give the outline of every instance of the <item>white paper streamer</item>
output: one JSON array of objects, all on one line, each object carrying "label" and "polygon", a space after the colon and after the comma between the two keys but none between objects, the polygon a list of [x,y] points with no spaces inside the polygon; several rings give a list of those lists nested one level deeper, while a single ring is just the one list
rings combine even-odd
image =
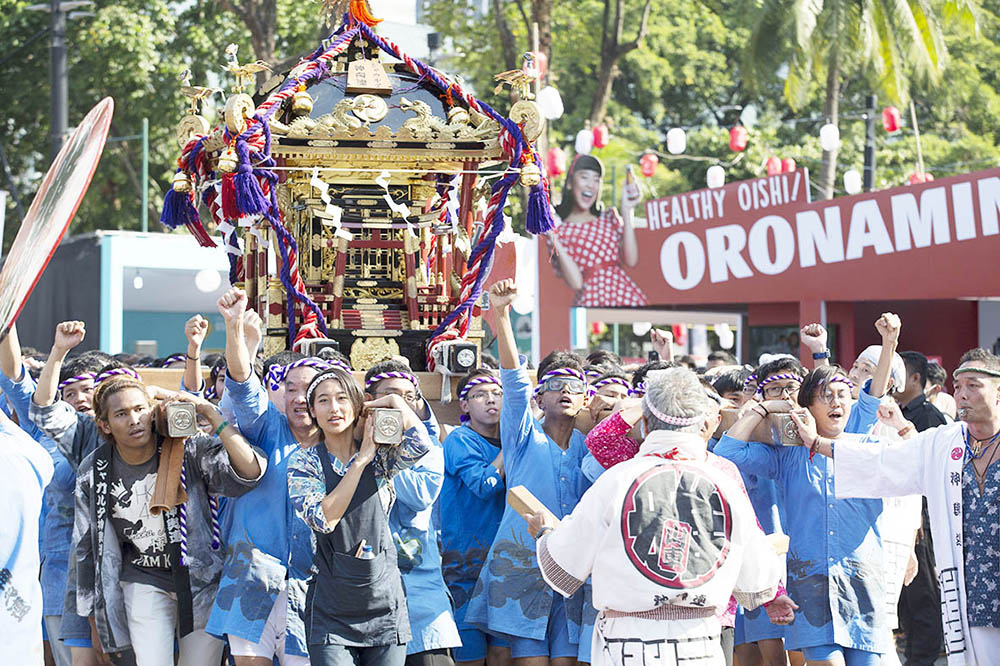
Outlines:
[{"label": "white paper streamer", "polygon": [[406,223],[409,233],[415,237],[418,236],[409,220],[410,210],[405,204],[400,204],[394,201],[389,193],[389,180],[391,175],[388,171],[384,170],[375,178],[375,183],[385,190],[383,197],[384,200],[392,212],[401,216]]},{"label": "white paper streamer", "polygon": [[321,223],[334,229],[334,235],[349,241],[353,238],[352,234],[342,227],[342,219],[343,209],[333,204],[329,192],[329,184],[319,178],[319,169],[314,167],[310,181],[311,186],[319,191],[321,200],[325,203],[325,213],[328,218],[321,218]]}]

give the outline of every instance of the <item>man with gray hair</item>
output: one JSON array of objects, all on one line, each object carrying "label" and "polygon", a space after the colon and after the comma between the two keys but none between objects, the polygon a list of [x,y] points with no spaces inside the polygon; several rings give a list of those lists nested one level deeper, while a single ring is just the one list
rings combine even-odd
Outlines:
[{"label": "man with gray hair", "polygon": [[642,430],[647,433],[637,455],[608,469],[584,495],[573,512],[559,523],[546,514],[529,515],[529,530],[536,538],[539,567],[547,584],[568,598],[592,575],[594,605],[600,613],[593,635],[592,662],[595,666],[622,666],[627,660],[666,666],[682,663],[725,664],[716,609],[726,605],[732,593],[745,608],[752,609],[773,600],[768,612],[779,621],[791,621],[795,604],[784,595],[775,600],[783,566],[771,542],[758,526],[750,502],[734,480],[706,462],[706,441],[699,435],[707,419],[715,420],[716,413],[696,376],[684,367],[649,372],[642,404]]}]

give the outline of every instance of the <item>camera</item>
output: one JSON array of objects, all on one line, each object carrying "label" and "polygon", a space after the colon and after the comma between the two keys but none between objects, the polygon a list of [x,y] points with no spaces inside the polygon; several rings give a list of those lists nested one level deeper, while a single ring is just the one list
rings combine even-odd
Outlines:
[{"label": "camera", "polygon": [[199,432],[198,428],[196,408],[194,404],[186,402],[174,402],[168,404],[160,410],[160,418],[157,423],[157,430],[163,435],[170,438],[186,438]]},{"label": "camera", "polygon": [[401,410],[392,408],[375,408],[372,415],[373,421],[373,437],[376,444],[394,446],[402,443],[403,433],[403,415]]},{"label": "camera", "polygon": [[461,340],[453,340],[440,343],[433,351],[435,362],[439,369],[443,369],[452,375],[462,375],[478,367],[479,363],[479,352],[477,344]]},{"label": "camera", "polygon": [[302,353],[309,357],[315,357],[320,358],[323,350],[327,349],[331,349],[335,351],[340,351],[340,345],[338,341],[329,339],[319,338],[305,340],[302,344]]}]

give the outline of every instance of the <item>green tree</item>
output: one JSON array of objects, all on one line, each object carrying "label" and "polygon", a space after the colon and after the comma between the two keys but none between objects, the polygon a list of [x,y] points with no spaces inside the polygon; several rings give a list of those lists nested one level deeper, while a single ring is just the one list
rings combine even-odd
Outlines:
[{"label": "green tree", "polygon": [[[947,0],[939,10],[928,0],[854,2],[850,0],[765,0],[756,14],[752,32],[746,50],[746,74],[753,80],[753,76],[774,76],[781,68],[786,72],[784,91],[787,102],[793,110],[802,108],[823,81],[824,117],[833,124],[838,123],[841,88],[845,78],[855,72],[862,72],[890,100],[901,104],[908,100],[911,76],[933,84],[938,82],[947,57],[947,52],[939,23],[939,16],[956,18],[968,27],[975,27],[971,6],[963,0]],[[819,177],[820,197],[826,199],[833,195],[838,149],[824,151]]]}]

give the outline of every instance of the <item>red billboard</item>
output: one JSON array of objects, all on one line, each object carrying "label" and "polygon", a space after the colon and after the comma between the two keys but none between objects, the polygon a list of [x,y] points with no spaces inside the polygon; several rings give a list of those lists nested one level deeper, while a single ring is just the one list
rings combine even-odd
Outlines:
[{"label": "red billboard", "polygon": [[[1000,252],[1000,168],[925,183],[818,202],[809,202],[807,174],[796,172],[658,199],[644,204],[648,226],[635,230],[638,258],[633,267],[621,266],[651,306],[733,304],[838,300],[892,300],[984,297],[1000,295],[1000,281],[995,276],[996,258]],[[569,310],[576,295],[544,259],[552,254],[540,245],[539,284],[541,351],[569,346]],[[590,307],[614,307],[622,304],[610,302]]]}]

